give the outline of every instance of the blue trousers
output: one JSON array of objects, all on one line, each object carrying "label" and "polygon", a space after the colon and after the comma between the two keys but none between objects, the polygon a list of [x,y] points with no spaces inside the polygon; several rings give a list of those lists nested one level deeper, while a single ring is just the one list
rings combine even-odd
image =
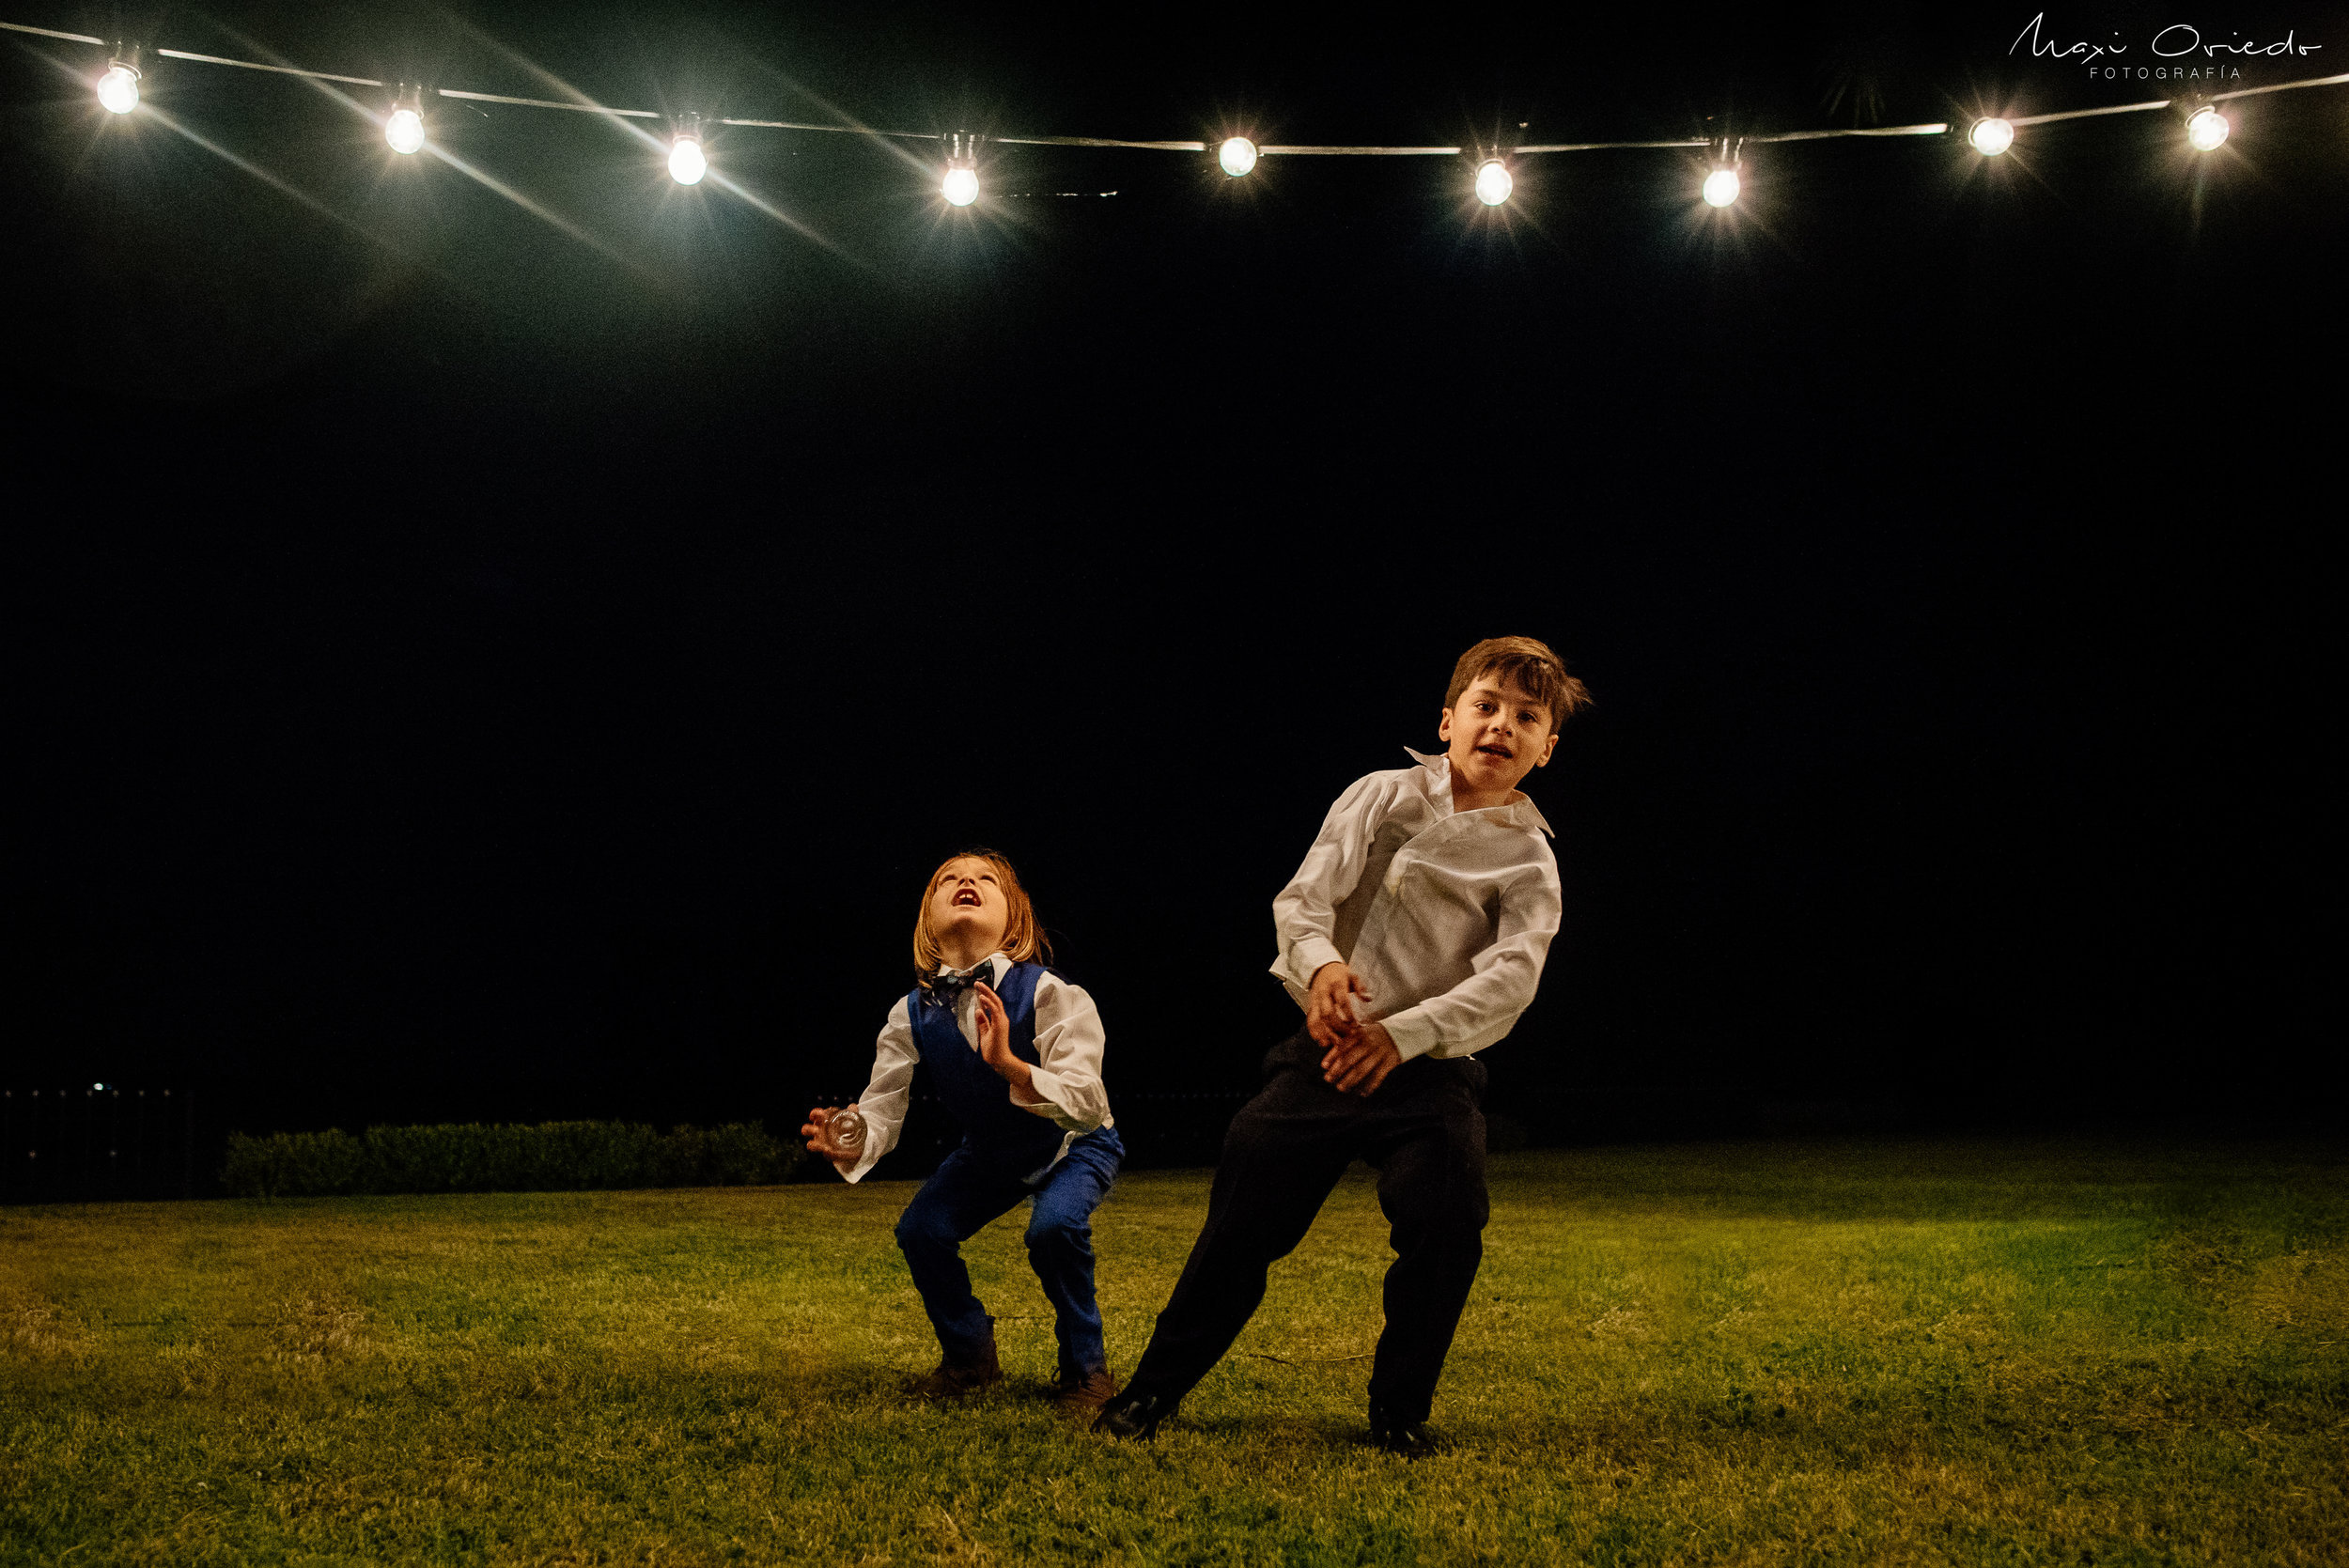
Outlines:
[{"label": "blue trousers", "polygon": [[1101,1319],[1096,1301],[1089,1218],[1111,1186],[1124,1149],[1114,1127],[1103,1127],[1076,1140],[1064,1157],[1034,1185],[990,1168],[964,1143],[950,1154],[904,1211],[894,1234],[947,1358],[961,1363],[975,1358],[991,1341],[993,1321],[976,1298],[959,1251],[960,1243],[1027,1198],[1034,1200],[1025,1236],[1030,1261],[1054,1311],[1061,1375],[1081,1378],[1107,1366]]}]

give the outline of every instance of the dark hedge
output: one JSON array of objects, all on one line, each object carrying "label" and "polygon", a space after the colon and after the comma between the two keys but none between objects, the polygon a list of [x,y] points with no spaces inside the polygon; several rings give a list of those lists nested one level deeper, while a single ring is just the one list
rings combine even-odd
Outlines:
[{"label": "dark hedge", "polygon": [[529,1126],[475,1124],[373,1127],[361,1137],[342,1131],[230,1136],[221,1181],[237,1197],[592,1189],[769,1184],[786,1180],[804,1151],[775,1140],[755,1125],[734,1124],[711,1129],[682,1126],[663,1134],[646,1125],[575,1120]]}]

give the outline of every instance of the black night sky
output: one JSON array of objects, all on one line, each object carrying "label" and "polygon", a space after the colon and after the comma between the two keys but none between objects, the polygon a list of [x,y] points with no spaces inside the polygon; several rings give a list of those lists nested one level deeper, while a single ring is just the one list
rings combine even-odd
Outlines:
[{"label": "black night sky", "polygon": [[[2244,99],[2229,146],[2198,160],[2166,112],[2045,126],[1989,165],[1949,137],[1764,147],[1729,220],[1700,219],[1689,154],[1622,150],[1531,161],[1501,218],[1475,210],[1459,159],[1270,159],[1245,182],[1192,154],[993,147],[978,210],[947,215],[922,169],[862,138],[726,130],[712,161],[822,242],[708,185],[683,192],[630,136],[587,115],[435,105],[433,134],[538,213],[436,162],[394,160],[365,118],[299,80],[162,61],[148,93],[180,125],[97,123],[94,50],[14,37],[0,46],[10,241],[6,1081],[197,1085],[246,1129],[573,1114],[796,1125],[815,1093],[853,1093],[895,994],[922,877],[947,851],[984,842],[1014,856],[1072,973],[1104,1008],[1112,1094],[1237,1089],[1296,1015],[1270,977],[1270,902],[1344,784],[1430,743],[1451,660],[1477,637],[1520,631],[1550,640],[1598,698],[1530,788],[1556,828],[1568,910],[1535,1008],[1486,1062],[1535,1137],[1692,1135],[1884,1114],[1900,1126],[2304,1126],[2335,843],[2329,746],[2349,87]],[[75,0],[14,0],[3,19],[363,74],[550,97],[532,64],[612,104],[940,131],[1395,143],[1662,137],[2045,112],[2167,95],[2007,53],[2032,6],[1524,13],[864,6],[250,5],[116,15]],[[2262,4],[2186,20],[2323,49],[2245,67],[2245,85],[2349,70],[2340,16]],[[2067,33],[2147,35],[2179,16],[2123,6],[2066,18]]]}]

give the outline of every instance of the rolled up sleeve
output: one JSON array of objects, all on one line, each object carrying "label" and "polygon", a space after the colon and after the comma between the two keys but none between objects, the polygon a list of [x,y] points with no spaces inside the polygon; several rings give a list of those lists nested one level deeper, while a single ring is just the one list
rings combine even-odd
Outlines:
[{"label": "rolled up sleeve", "polygon": [[844,1176],[850,1183],[858,1183],[898,1141],[906,1115],[910,1085],[918,1057],[908,1005],[901,998],[893,1009],[877,1040],[875,1063],[866,1087],[856,1105],[866,1125],[865,1142],[859,1160]]},{"label": "rolled up sleeve", "polygon": [[1034,999],[1034,1043],[1040,1064],[1031,1069],[1031,1092],[1026,1097],[1014,1088],[1011,1103],[1081,1135],[1112,1123],[1102,1074],[1106,1042],[1105,1029],[1095,1002],[1082,988],[1049,973],[1039,977]]},{"label": "rolled up sleeve", "polygon": [[1272,970],[1302,1001],[1318,969],[1344,959],[1334,940],[1337,907],[1356,889],[1366,864],[1373,830],[1388,795],[1394,788],[1391,776],[1374,773],[1357,781],[1332,806],[1296,876],[1273,900],[1278,949]]},{"label": "rolled up sleeve", "polygon": [[1563,897],[1555,873],[1537,871],[1514,881],[1501,895],[1494,941],[1473,955],[1470,975],[1454,987],[1382,1020],[1405,1061],[1432,1052],[1462,1056],[1504,1038],[1535,996],[1549,946],[1561,924]]}]

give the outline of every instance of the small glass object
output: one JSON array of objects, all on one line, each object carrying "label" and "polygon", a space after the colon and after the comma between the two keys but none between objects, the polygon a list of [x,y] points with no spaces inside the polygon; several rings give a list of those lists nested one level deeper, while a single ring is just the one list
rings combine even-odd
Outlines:
[{"label": "small glass object", "polygon": [[853,1106],[832,1113],[827,1125],[832,1142],[845,1154],[855,1155],[863,1150],[866,1134],[866,1124],[860,1111]]}]

